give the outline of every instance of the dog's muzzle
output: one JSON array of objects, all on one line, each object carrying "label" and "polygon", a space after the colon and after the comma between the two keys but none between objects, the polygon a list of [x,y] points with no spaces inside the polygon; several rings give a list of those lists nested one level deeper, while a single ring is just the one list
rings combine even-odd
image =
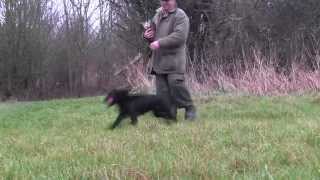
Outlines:
[{"label": "dog's muzzle", "polygon": [[111,105],[113,103],[114,99],[113,97],[109,97],[109,99],[108,97],[106,101],[108,105]]}]

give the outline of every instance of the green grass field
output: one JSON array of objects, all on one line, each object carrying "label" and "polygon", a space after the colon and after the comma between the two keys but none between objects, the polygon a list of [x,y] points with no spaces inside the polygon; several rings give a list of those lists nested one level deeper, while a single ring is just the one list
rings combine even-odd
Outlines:
[{"label": "green grass field", "polygon": [[0,179],[191,179],[316,179],[320,179],[320,95],[271,97],[231,96],[222,95],[213,97],[209,102],[197,102],[199,113],[198,122],[187,122],[183,120],[183,111],[179,111],[179,123],[168,126],[160,119],[154,118],[150,115],[142,116],[137,127],[132,127],[127,120],[117,129],[113,131],[107,129],[116,117],[116,108],[107,109],[102,103],[102,97],[90,98],[75,100],[60,100],[44,102],[34,102],[7,104],[0,104]]}]

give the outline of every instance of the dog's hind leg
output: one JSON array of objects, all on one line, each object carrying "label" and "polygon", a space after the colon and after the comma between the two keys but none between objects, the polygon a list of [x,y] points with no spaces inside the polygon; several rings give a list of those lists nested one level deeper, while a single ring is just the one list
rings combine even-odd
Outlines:
[{"label": "dog's hind leg", "polygon": [[114,130],[113,129],[117,127],[120,123],[126,116],[127,115],[120,113],[122,114],[119,114],[117,118],[110,128],[110,129]]},{"label": "dog's hind leg", "polygon": [[167,113],[167,119],[171,120],[175,122],[177,122],[177,107],[175,105],[171,105],[169,106],[164,106],[166,107],[165,110]]}]

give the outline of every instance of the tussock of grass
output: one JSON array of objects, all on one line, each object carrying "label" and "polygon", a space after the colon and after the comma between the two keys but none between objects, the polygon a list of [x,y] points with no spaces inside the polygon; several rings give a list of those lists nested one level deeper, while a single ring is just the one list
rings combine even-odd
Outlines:
[{"label": "tussock of grass", "polygon": [[199,118],[197,122],[184,122],[183,117],[183,111],[179,112],[179,123],[168,127],[164,122],[149,115],[142,116],[137,127],[130,126],[128,122],[124,122],[121,127],[111,132],[107,128],[117,116],[115,108],[107,109],[102,103],[102,97],[75,100],[64,100],[44,102],[0,104],[0,177],[7,179],[115,179],[230,179],[314,179],[320,178],[320,107],[316,95],[312,96],[257,97],[243,96],[228,96],[224,95],[214,97],[206,101],[198,101]]}]

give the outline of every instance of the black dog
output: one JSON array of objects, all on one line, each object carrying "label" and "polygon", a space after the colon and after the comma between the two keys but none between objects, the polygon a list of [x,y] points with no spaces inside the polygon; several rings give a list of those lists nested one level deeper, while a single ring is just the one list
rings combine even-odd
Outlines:
[{"label": "black dog", "polygon": [[138,116],[150,111],[157,117],[161,117],[166,119],[176,121],[176,113],[169,98],[159,96],[155,95],[129,95],[129,90],[124,89],[122,90],[112,90],[104,100],[109,106],[109,107],[115,105],[115,104],[119,106],[119,114],[117,118],[110,128],[113,129],[118,126],[123,119],[127,117],[131,117],[131,124],[136,125],[138,121]]}]

